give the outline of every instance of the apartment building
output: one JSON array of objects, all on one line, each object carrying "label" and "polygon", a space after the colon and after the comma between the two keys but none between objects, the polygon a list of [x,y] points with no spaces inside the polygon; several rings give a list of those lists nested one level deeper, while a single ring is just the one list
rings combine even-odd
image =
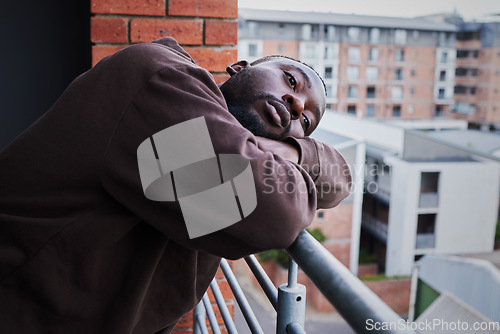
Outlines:
[{"label": "apartment building", "polygon": [[251,61],[265,55],[281,54],[296,58],[309,64],[324,78],[327,89],[327,109],[365,117],[388,118],[430,118],[447,114],[451,109],[453,102],[455,71],[455,26],[448,23],[439,23],[421,19],[367,16],[311,12],[273,11],[269,10],[239,9],[239,30],[238,49],[239,57]]},{"label": "apartment building", "polygon": [[480,126],[488,127],[494,124],[500,124],[500,22],[479,23],[475,22],[463,22],[457,25],[459,29],[456,36],[456,83],[454,91],[455,102],[452,114],[455,118],[465,119]]},{"label": "apartment building", "polygon": [[357,138],[366,144],[366,161],[363,178],[364,184],[359,244],[361,248],[374,255],[381,271],[389,276],[411,275],[414,261],[425,255],[481,253],[491,252],[494,248],[494,239],[497,220],[500,183],[500,157],[469,147],[463,148],[459,145],[454,145],[419,130],[467,131],[467,121],[449,119],[385,121],[355,117],[336,112],[326,113],[320,127],[323,131],[335,131],[339,129]]}]

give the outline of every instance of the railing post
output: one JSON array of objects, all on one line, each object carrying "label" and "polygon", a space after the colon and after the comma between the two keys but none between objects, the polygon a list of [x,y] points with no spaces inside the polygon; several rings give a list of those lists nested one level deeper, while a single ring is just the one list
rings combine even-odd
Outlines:
[{"label": "railing post", "polygon": [[297,283],[297,277],[298,267],[296,263],[290,258],[288,282],[279,286],[278,295],[277,326],[276,334],[287,334],[287,326],[292,322],[299,325],[303,328],[305,320],[306,292],[305,286]]}]

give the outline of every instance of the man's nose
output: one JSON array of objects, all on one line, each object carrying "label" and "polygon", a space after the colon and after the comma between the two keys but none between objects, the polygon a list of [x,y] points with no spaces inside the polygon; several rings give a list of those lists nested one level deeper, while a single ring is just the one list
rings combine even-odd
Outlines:
[{"label": "man's nose", "polygon": [[304,109],[304,101],[298,97],[290,94],[285,94],[283,97],[284,102],[287,104],[291,113],[291,120],[295,120],[300,118]]}]

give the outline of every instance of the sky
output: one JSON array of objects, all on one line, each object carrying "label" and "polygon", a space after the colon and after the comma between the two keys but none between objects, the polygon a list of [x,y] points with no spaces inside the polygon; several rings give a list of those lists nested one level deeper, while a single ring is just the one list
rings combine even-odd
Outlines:
[{"label": "sky", "polygon": [[[495,13],[500,14],[500,0],[341,0],[303,0],[299,1],[295,0],[239,0],[239,7],[246,8],[272,9],[285,10],[327,12],[365,15],[388,16],[412,17],[445,12],[452,12],[455,10],[463,17],[467,20],[483,20],[488,14]],[[497,20],[500,21],[500,16],[497,16]]]}]

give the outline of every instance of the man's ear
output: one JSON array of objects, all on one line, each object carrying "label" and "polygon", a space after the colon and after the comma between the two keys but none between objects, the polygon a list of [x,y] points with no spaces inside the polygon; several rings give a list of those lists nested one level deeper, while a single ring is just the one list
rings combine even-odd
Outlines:
[{"label": "man's ear", "polygon": [[243,69],[244,68],[251,66],[246,60],[241,60],[237,62],[232,64],[226,68],[226,72],[231,76],[232,76]]}]

